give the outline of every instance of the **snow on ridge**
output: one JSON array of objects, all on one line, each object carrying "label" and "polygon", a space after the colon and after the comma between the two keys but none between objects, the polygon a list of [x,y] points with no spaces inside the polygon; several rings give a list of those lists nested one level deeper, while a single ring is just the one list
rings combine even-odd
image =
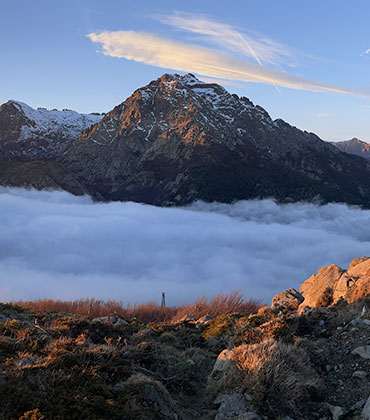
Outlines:
[{"label": "snow on ridge", "polygon": [[35,109],[24,103],[19,101],[11,101],[14,106],[25,115],[28,120],[30,120],[31,124],[22,127],[21,135],[19,141],[28,138],[32,138],[41,134],[53,135],[58,134],[65,138],[73,138],[77,136],[85,129],[101,120],[104,115],[81,114],[75,111],[65,109],[63,110],[48,110],[45,108],[39,108]]}]

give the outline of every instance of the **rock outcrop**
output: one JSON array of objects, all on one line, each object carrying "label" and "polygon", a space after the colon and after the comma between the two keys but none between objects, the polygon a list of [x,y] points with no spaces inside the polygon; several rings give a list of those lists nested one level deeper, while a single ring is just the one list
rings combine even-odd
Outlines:
[{"label": "rock outcrop", "polygon": [[303,307],[309,306],[310,307],[327,306],[330,304],[335,303],[342,299],[348,302],[353,302],[358,299],[366,296],[370,294],[370,258],[366,257],[357,258],[352,261],[348,270],[343,269],[334,264],[321,268],[318,273],[313,275],[309,278],[301,285],[300,292],[305,299],[301,305]]},{"label": "rock outcrop", "polygon": [[297,309],[300,304],[304,301],[304,298],[301,293],[294,289],[295,288],[291,288],[275,296],[272,301],[271,308],[276,310],[283,309]]}]

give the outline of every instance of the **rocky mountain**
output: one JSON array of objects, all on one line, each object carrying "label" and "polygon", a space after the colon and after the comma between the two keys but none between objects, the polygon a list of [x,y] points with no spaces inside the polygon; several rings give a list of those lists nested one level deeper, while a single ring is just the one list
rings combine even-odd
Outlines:
[{"label": "rocky mountain", "polygon": [[363,141],[357,138],[353,138],[353,139],[347,141],[333,142],[331,143],[334,145],[340,150],[343,152],[354,155],[360,156],[366,159],[370,159],[370,144]]},{"label": "rocky mountain", "polygon": [[316,135],[299,130],[280,120],[273,121],[265,110],[244,97],[230,94],[222,86],[202,82],[190,74],[183,76],[166,74],[148,85],[135,91],[133,95],[104,116],[101,121],[84,131],[77,142],[72,143],[62,158],[62,163],[85,181],[87,187],[96,198],[108,200],[131,200],[159,205],[184,204],[197,200],[230,202],[234,200],[261,197],[275,197],[281,200],[309,200],[319,197],[325,201],[342,201],[370,206],[370,165],[364,160],[341,153],[337,148],[319,139]]},{"label": "rocky mountain", "polygon": [[[94,197],[99,200],[129,200],[159,205],[182,205],[197,200],[229,202],[236,200],[264,197],[274,197],[281,201],[313,200],[345,202],[370,207],[370,163],[363,159],[340,152],[335,146],[323,141],[314,134],[302,131],[280,120],[272,120],[266,111],[246,98],[231,94],[219,85],[202,82],[190,74],[184,76],[166,74],[137,90],[125,101],[103,116],[81,116],[73,120],[71,111],[64,111],[65,118],[53,118],[55,111],[36,110],[37,116],[27,106],[9,102],[2,106],[0,116],[0,137],[2,144],[2,161],[46,160],[53,161]],[[13,176],[10,185],[42,185],[38,176],[29,184]],[[49,167],[55,180],[58,171]],[[1,183],[7,184],[6,174],[1,177]],[[58,187],[65,189],[68,182],[62,182]],[[83,129],[78,139],[73,138]],[[0,174],[3,166],[0,162]]]},{"label": "rocky mountain", "polygon": [[42,108],[34,109],[22,102],[11,100],[0,106],[0,156],[4,159],[34,160],[53,157],[57,151],[69,141],[78,138],[82,131],[102,118],[101,114],[80,114],[74,111],[65,109],[61,111]]}]

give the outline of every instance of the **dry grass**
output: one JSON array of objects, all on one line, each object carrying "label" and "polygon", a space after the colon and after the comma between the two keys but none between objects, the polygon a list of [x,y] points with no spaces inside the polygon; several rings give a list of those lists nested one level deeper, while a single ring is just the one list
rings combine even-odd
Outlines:
[{"label": "dry grass", "polygon": [[226,294],[219,294],[211,298],[203,297],[199,299],[192,304],[180,306],[177,310],[176,318],[179,319],[185,315],[190,314],[198,318],[202,317],[208,314],[213,317],[233,313],[237,313],[243,315],[248,315],[257,312],[262,305],[261,302],[250,299],[246,300],[239,289]]},{"label": "dry grass", "polygon": [[242,380],[246,392],[250,393],[262,406],[266,405],[272,413],[289,410],[293,413],[295,411],[297,404],[307,398],[312,391],[318,385],[318,380],[315,372],[310,363],[308,356],[303,349],[293,345],[285,344],[279,341],[269,339],[260,343],[251,345],[243,345],[233,349],[234,352],[233,359],[243,379]]},{"label": "dry grass", "polygon": [[53,311],[61,313],[77,314],[92,317],[98,317],[114,315],[127,319],[137,318],[139,320],[146,323],[151,322],[160,322],[177,320],[188,314],[192,315],[197,319],[208,314],[213,317],[231,313],[239,313],[243,315],[248,315],[257,311],[262,306],[259,301],[247,300],[243,297],[240,291],[233,291],[228,294],[220,294],[211,298],[203,297],[191,304],[187,304],[177,307],[166,306],[162,307],[155,302],[150,302],[143,304],[138,304],[132,305],[129,303],[125,305],[121,302],[109,300],[109,301],[98,300],[93,298],[68,301],[46,299],[31,301],[21,301],[14,303],[18,306],[32,311]]}]

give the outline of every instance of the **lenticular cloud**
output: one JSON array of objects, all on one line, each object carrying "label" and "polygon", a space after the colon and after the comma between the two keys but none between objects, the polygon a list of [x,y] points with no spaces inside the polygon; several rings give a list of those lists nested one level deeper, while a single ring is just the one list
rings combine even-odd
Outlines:
[{"label": "lenticular cloud", "polygon": [[207,295],[241,289],[246,297],[260,298],[268,302],[274,294],[289,287],[298,287],[305,279],[324,265],[335,263],[344,267],[356,256],[370,255],[370,212],[339,204],[321,206],[305,203],[278,205],[272,200],[241,201],[231,205],[216,203],[207,204],[199,202],[185,208],[162,208],[134,203],[94,203],[87,197],[75,197],[67,193],[1,188],[0,193],[0,300],[34,299],[46,297],[64,299],[91,297],[137,302],[159,299],[162,291],[166,292],[168,304],[177,304]]}]

